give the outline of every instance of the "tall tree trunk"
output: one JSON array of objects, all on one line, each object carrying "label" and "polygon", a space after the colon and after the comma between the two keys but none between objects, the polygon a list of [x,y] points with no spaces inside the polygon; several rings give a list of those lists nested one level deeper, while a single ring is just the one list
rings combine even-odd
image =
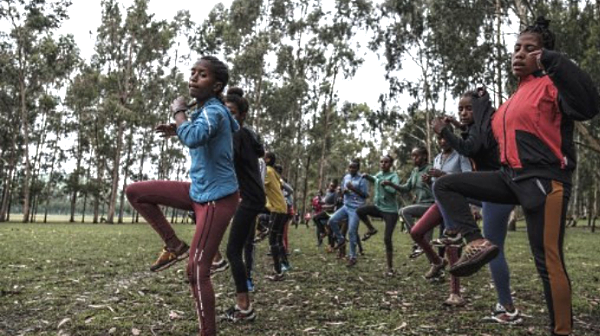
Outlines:
[{"label": "tall tree trunk", "polygon": [[114,216],[116,208],[116,201],[118,189],[121,152],[123,143],[123,137],[125,125],[124,121],[120,121],[118,127],[117,139],[117,143],[114,161],[112,176],[111,196],[110,196],[108,213],[107,218],[107,223],[112,224],[114,223]]},{"label": "tall tree trunk", "polygon": [[16,159],[15,159],[14,152],[10,162],[10,167],[5,179],[1,205],[0,208],[0,222],[8,221],[9,217],[9,205],[12,192],[13,183],[13,174],[15,170]]},{"label": "tall tree trunk", "polygon": [[122,189],[120,197],[120,203],[119,208],[118,223],[121,224],[123,223],[123,214],[124,204],[125,190],[127,186],[127,180],[129,175],[129,171],[128,166],[129,168],[131,154],[133,145],[133,131],[130,131],[128,138],[128,142],[126,159],[125,164],[124,180],[123,182]]},{"label": "tall tree trunk", "polygon": [[328,103],[325,103],[324,110],[325,118],[324,123],[324,131],[322,137],[321,156],[320,154],[319,166],[318,189],[322,189],[323,185],[325,166],[327,162],[326,158],[327,150],[327,142],[329,138],[330,125],[330,117],[332,112],[333,106],[333,96],[334,88],[339,67],[335,66],[333,74],[333,78],[329,93]]},{"label": "tall tree trunk", "polygon": [[81,163],[83,155],[82,142],[82,138],[81,140],[82,135],[81,124],[78,130],[77,158],[75,172],[74,190],[72,191],[70,203],[70,217],[69,222],[73,223],[75,220],[75,214],[77,199],[79,191],[79,187],[81,168]]},{"label": "tall tree trunk", "polygon": [[29,155],[29,119],[26,107],[26,93],[25,80],[23,72],[22,55],[22,51],[19,47],[20,62],[21,66],[19,77],[20,100],[21,120],[20,120],[23,130],[22,134],[23,138],[23,145],[25,161],[25,177],[23,181],[23,217],[22,222],[28,222],[30,211],[30,191],[31,171],[31,167]]},{"label": "tall tree trunk", "polygon": [[[44,218],[43,223],[47,223],[47,218],[50,200],[51,198],[52,182],[53,175],[56,158],[58,153],[57,152],[58,146],[56,142],[54,145],[54,149],[51,164],[49,178],[47,185],[46,192],[46,202],[44,214]],[[61,132],[57,132],[58,135]]]},{"label": "tall tree trunk", "polygon": [[503,61],[502,52],[502,37],[501,24],[502,22],[501,17],[502,17],[501,13],[502,7],[501,0],[496,0],[496,53],[497,51],[496,60],[496,102],[495,106],[499,107],[502,103],[502,59]]},{"label": "tall tree trunk", "polygon": [[304,217],[306,213],[307,196],[309,192],[308,189],[308,177],[310,169],[311,160],[311,156],[312,157],[310,153],[308,153],[307,158],[307,160],[305,168],[305,172],[303,190],[302,209],[301,213]]}]

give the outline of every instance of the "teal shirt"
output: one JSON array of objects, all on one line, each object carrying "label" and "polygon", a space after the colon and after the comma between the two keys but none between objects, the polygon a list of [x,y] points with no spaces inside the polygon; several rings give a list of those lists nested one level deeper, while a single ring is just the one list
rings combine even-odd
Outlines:
[{"label": "teal shirt", "polygon": [[398,213],[398,204],[396,198],[396,191],[393,187],[389,186],[385,186],[381,185],[381,182],[386,181],[390,181],[396,185],[400,183],[398,175],[394,172],[389,172],[385,173],[381,171],[374,176],[373,175],[374,181],[372,181],[374,185],[374,204],[379,210],[383,212],[394,213]]},{"label": "teal shirt", "polygon": [[435,201],[433,194],[431,190],[431,186],[426,183],[422,181],[422,174],[426,173],[432,168],[430,164],[427,164],[420,168],[418,167],[414,168],[409,178],[406,183],[400,186],[400,190],[405,193],[412,192],[416,197],[415,204],[433,204]]}]

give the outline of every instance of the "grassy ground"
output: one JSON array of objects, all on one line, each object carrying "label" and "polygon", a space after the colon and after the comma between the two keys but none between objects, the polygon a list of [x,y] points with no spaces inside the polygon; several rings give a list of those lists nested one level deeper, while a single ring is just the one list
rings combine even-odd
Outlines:
[{"label": "grassy ground", "polygon": [[[252,295],[258,314],[257,322],[245,325],[218,324],[221,335],[547,335],[548,320],[540,282],[535,270],[524,232],[509,233],[507,250],[517,306],[527,315],[523,325],[508,327],[481,323],[481,318],[489,313],[496,299],[487,269],[463,281],[464,293],[469,305],[462,308],[445,308],[441,304],[448,294],[448,282],[430,284],[421,277],[427,269],[425,257],[410,262],[406,257],[410,249],[408,235],[397,232],[394,239],[396,253],[395,262],[399,273],[394,279],[383,276],[384,265],[382,234],[378,234],[365,244],[366,254],[354,269],[348,269],[332,255],[318,250],[314,245],[314,229],[302,227],[290,230],[293,269],[285,281],[271,284],[262,278],[269,271],[271,259],[266,256],[266,242],[261,243],[257,255],[257,291]],[[0,232],[0,335],[196,335],[197,328],[192,301],[185,281],[184,262],[156,275],[146,270],[162,245],[148,225],[1,224]],[[570,229],[566,241],[566,256],[573,285],[576,335],[600,335],[600,235],[577,229]],[[217,310],[222,311],[233,303],[234,289],[230,273],[226,271],[213,279],[217,300]],[[181,237],[190,240],[193,230],[192,225],[177,225],[176,230]]]}]

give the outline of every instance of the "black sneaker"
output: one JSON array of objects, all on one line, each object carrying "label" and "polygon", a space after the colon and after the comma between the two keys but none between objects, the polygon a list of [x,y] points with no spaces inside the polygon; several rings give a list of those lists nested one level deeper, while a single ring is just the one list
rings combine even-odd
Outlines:
[{"label": "black sneaker", "polygon": [[415,259],[422,255],[424,252],[421,248],[417,248],[412,251],[413,252],[409,255],[409,259]]},{"label": "black sneaker", "polygon": [[373,231],[369,231],[364,234],[362,238],[362,241],[366,241],[372,236],[378,233],[378,232],[375,228]]},{"label": "black sneaker", "polygon": [[211,276],[213,276],[218,273],[226,271],[229,267],[229,263],[223,257],[220,261],[216,263],[212,263],[210,271]]},{"label": "black sneaker", "polygon": [[223,319],[234,323],[241,322],[250,322],[256,320],[256,314],[251,304],[248,309],[244,310],[241,309],[236,305],[227,310],[224,314]]}]

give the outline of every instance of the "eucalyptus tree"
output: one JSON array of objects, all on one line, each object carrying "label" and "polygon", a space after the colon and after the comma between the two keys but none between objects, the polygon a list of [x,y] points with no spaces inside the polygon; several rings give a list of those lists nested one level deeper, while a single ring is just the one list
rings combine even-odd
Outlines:
[{"label": "eucalyptus tree", "polygon": [[23,193],[23,221],[25,222],[29,219],[30,209],[30,186],[32,174],[32,167],[30,159],[30,124],[37,119],[37,110],[32,108],[30,100],[39,93],[43,84],[54,81],[55,77],[63,75],[55,72],[53,61],[58,61],[51,58],[57,55],[53,53],[46,54],[48,44],[54,44],[51,33],[58,28],[63,20],[67,19],[66,9],[71,3],[67,0],[61,0],[51,1],[41,0],[33,2],[26,2],[22,0],[3,0],[0,4],[0,18],[10,25],[10,34],[4,36],[9,53],[12,57],[9,66],[14,68],[15,77],[12,84],[15,88],[14,92],[19,100],[18,108],[19,112],[20,134],[22,139],[24,164],[24,177],[22,187]]},{"label": "eucalyptus tree", "polygon": [[[164,58],[172,43],[175,35],[172,26],[165,21],[156,21],[148,11],[148,0],[136,0],[132,6],[128,8],[125,15],[122,14],[119,4],[113,0],[102,1],[103,12],[101,24],[98,30],[98,36],[94,58],[94,63],[100,67],[102,74],[105,78],[102,96],[102,107],[105,113],[110,114],[110,119],[108,125],[116,144],[109,147],[110,177],[111,183],[106,221],[113,224],[115,214],[123,150],[127,150],[131,146],[124,146],[125,135],[136,131],[134,127],[138,114],[147,112],[141,98],[144,88],[142,78],[156,70],[157,61]],[[133,134],[129,139],[133,140]]]}]

